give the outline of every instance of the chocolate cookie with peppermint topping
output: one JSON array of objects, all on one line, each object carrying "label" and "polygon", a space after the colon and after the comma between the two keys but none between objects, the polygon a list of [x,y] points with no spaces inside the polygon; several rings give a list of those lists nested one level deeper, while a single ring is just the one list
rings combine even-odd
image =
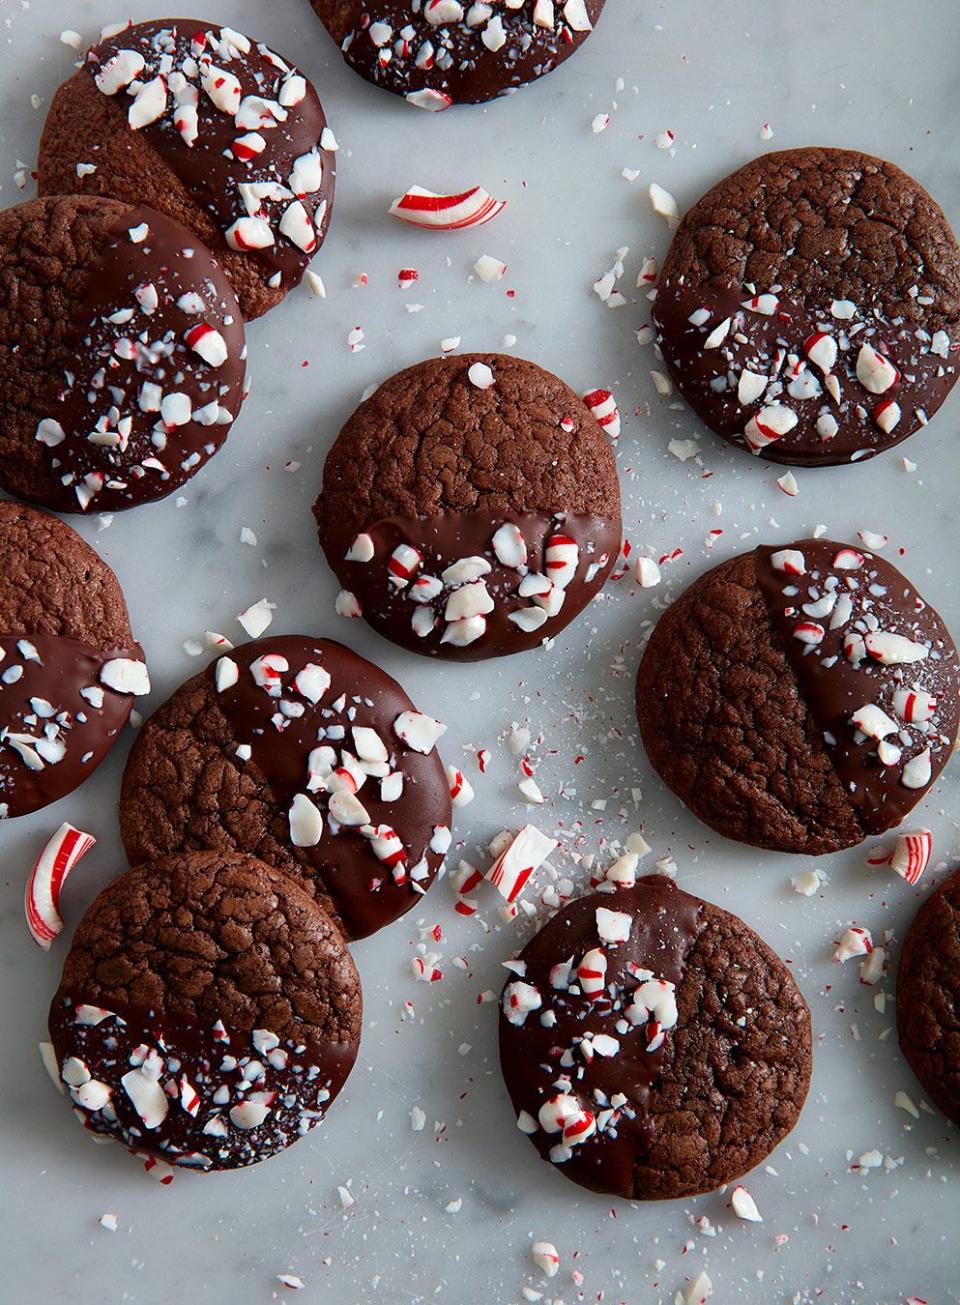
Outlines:
[{"label": "chocolate cookie with peppermint topping", "polygon": [[84,781],[107,756],[129,716],[136,696],[148,693],[150,685],[142,650],[134,640],[122,592],[113,571],[67,524],[47,514],[3,499],[0,503],[0,819],[28,814],[64,797]]},{"label": "chocolate cookie with peppermint topping", "polygon": [[437,112],[456,104],[483,102],[511,92],[551,71],[583,45],[600,16],[604,0],[512,0],[499,8],[485,2],[462,3],[458,0],[417,0],[412,6],[393,0],[310,0],[348,65],[370,82],[405,98],[411,105]]},{"label": "chocolate cookie with peppermint topping", "polygon": [[116,878],[93,902],[77,929],[49,1015],[50,1042],[40,1048],[54,1082],[68,1096],[80,1121],[92,1134],[115,1139],[147,1159],[147,1167],[180,1166],[206,1172],[251,1165],[286,1148],[319,1123],[346,1080],[358,1053],[363,1004],[359,976],[338,928],[322,906],[287,877],[247,854],[190,852],[141,865]]},{"label": "chocolate cookie with peppermint topping", "polygon": [[161,19],[134,25],[129,22],[105,29],[80,68],[53,98],[41,141],[38,167],[40,193],[97,195],[148,205],[187,227],[214,252],[239,299],[245,319],[253,319],[277,305],[298,282],[327,234],[334,196],[336,144],[314,87],[299,71],[269,48],[228,27],[187,19]]},{"label": "chocolate cookie with peppermint topping", "polygon": [[165,497],[192,477],[222,445],[244,399],[246,354],[243,324],[234,292],[211,254],[191,232],[153,209],[104,199],[69,196],[34,200],[0,213],[0,484],[12,494],[63,512],[112,512]]},{"label": "chocolate cookie with peppermint topping", "polygon": [[349,938],[362,938],[385,926],[416,904],[438,873],[451,840],[451,798],[444,768],[435,747],[446,726],[417,710],[399,685],[380,669],[332,640],[278,635],[229,650],[177,690],[142,727],[124,774],[120,806],[121,833],[131,864],[173,851],[211,849],[249,852],[281,870],[314,895]]},{"label": "chocolate cookie with peppermint topping", "polygon": [[314,507],[321,544],[342,588],[335,607],[342,617],[363,616],[385,637],[413,651],[457,659],[481,659],[531,649],[556,635],[599,593],[619,555],[621,531],[619,480],[610,441],[586,403],[561,380],[532,363],[506,355],[470,354],[424,361],[393,376],[359,407],[339,434],[326,460],[322,491]]},{"label": "chocolate cookie with peppermint topping", "polygon": [[507,966],[513,972],[501,995],[500,1064],[520,1130],[563,1175],[592,1190],[633,1200],[679,1198],[714,1190],[758,1165],[795,1126],[808,1091],[812,1054],[809,1009],[786,966],[743,921],[716,906],[681,891],[670,879],[651,875],[626,888],[591,894],[565,906]]},{"label": "chocolate cookie with peppermint topping", "polygon": [[677,387],[704,423],[727,441],[776,462],[799,466],[856,462],[898,444],[930,420],[957,380],[957,351],[960,346],[960,251],[944,213],[919,184],[893,164],[855,151],[809,147],[761,156],[716,185],[687,213],[676,232],[659,279],[654,317],[662,357]]},{"label": "chocolate cookie with peppermint topping", "polygon": [[663,614],[647,645],[637,676],[637,712],[643,741],[654,768],[695,815],[726,837],[779,851],[821,855],[848,847],[899,824],[934,782],[953,751],[960,720],[960,672],[957,649],[942,620],[899,571],[874,553],[822,539],[805,539],[784,547],[763,547],[723,563],[694,582]]},{"label": "chocolate cookie with peppermint topping", "polygon": [[903,941],[897,975],[897,1029],[901,1049],[928,1096],[947,1117],[960,1126],[960,871],[955,871],[922,903]]}]

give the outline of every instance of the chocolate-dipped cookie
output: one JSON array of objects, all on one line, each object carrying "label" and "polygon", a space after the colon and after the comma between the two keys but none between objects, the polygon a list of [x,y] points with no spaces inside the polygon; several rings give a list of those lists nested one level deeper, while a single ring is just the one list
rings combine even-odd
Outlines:
[{"label": "chocolate-dipped cookie", "polygon": [[363,616],[384,636],[415,652],[464,660],[498,656],[535,647],[562,630],[598,593],[619,556],[621,528],[619,483],[610,442],[586,404],[563,381],[530,362],[504,355],[475,354],[424,361],[391,377],[350,417],[327,456],[321,493],[314,507],[321,545],[342,587],[336,609],[342,616]]},{"label": "chocolate-dipped cookie", "polygon": [[923,902],[909,928],[900,951],[896,997],[897,1029],[901,1050],[930,1099],[951,1120],[960,1126],[960,871],[955,871]]},{"label": "chocolate-dipped cookie", "polygon": [[0,500],[0,819],[28,814],[58,800],[78,787],[106,757],[129,716],[135,696],[149,693],[149,680],[142,650],[134,639],[121,589],[114,573],[71,528],[51,515],[5,500]]},{"label": "chocolate-dipped cookie", "polygon": [[918,183],[894,165],[855,151],[809,147],[761,156],[716,185],[683,217],[659,278],[654,319],[664,361],[680,392],[707,426],[729,442],[780,463],[814,465],[856,462],[893,446],[927,424],[957,380],[956,350],[960,342],[960,249],[942,211]]},{"label": "chocolate-dipped cookie", "polygon": [[219,265],[197,238],[180,225],[152,209],[109,200],[71,196],[35,200],[0,213],[0,484],[11,493],[62,512],[112,512],[164,497],[191,478],[222,445],[244,398],[245,358],[244,328],[235,296]]},{"label": "chocolate-dipped cookie", "polygon": [[78,926],[49,1015],[50,1043],[41,1048],[54,1081],[67,1093],[82,1124],[94,1134],[113,1138],[149,1160],[203,1171],[229,1169],[257,1163],[290,1145],[318,1124],[349,1075],[359,1048],[362,1008],[359,976],[341,934],[321,905],[285,876],[246,854],[192,852],[141,865],[116,878],[95,900]]},{"label": "chocolate-dipped cookie", "polygon": [[271,49],[229,28],[190,19],[163,19],[107,29],[87,54],[83,67],[59,89],[51,104],[40,145],[39,184],[41,194],[91,194],[148,205],[187,227],[212,250],[236,292],[245,318],[252,319],[275,307],[298,282],[326,234],[333,205],[336,143],[313,85]]},{"label": "chocolate-dipped cookie", "polygon": [[332,640],[279,636],[249,643],[222,656],[180,688],[144,725],[129,759],[121,788],[120,830],[131,864],[170,852],[206,848],[249,852],[288,874],[319,901],[350,939],[370,935],[415,905],[437,875],[450,842],[451,801],[446,776],[435,746],[446,726],[417,710],[397,683],[377,667]]},{"label": "chocolate-dipped cookie", "polygon": [[713,1190],[758,1165],[795,1126],[809,1087],[812,1052],[809,1010],[786,966],[742,920],[714,905],[684,893],[669,879],[652,875],[614,893],[593,893],[566,906],[523,948],[501,995],[500,1062],[519,1128],[563,1175],[591,1190],[635,1200],[685,1197]]},{"label": "chocolate-dipped cookie", "polygon": [[499,10],[486,3],[462,4],[457,0],[427,0],[411,7],[394,0],[311,0],[313,7],[350,67],[370,82],[405,98],[409,104],[432,111],[441,111],[455,104],[484,102],[513,91],[553,70],[584,43],[601,14],[604,0],[557,0],[513,0]]},{"label": "chocolate-dipped cookie", "polygon": [[805,539],[783,548],[763,547],[723,563],[694,582],[662,616],[647,645],[637,677],[637,714],[648,757],[665,782],[700,819],[725,836],[773,850],[811,854],[834,852],[897,825],[928,790],[951,755],[960,719],[960,670],[955,645],[941,618],[891,564],[872,553],[826,540]]}]

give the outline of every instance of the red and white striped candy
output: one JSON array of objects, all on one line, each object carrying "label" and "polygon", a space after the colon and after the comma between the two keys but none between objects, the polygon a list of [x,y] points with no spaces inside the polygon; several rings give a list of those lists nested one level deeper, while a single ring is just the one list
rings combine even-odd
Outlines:
[{"label": "red and white striped candy", "polygon": [[525,565],[527,558],[527,549],[525,539],[519,527],[511,523],[503,523],[493,535],[491,543],[495,554],[502,565],[515,569]]},{"label": "red and white striped candy", "polygon": [[524,1024],[527,1014],[534,1010],[541,1009],[543,998],[536,987],[521,981],[515,981],[507,985],[504,991],[502,1002],[502,1009],[505,1016],[510,1023],[520,1027]]},{"label": "red and white striped candy", "polygon": [[901,718],[908,723],[924,722],[932,718],[936,710],[937,700],[934,696],[921,690],[900,689],[895,692],[893,700],[894,709]]},{"label": "red and white striped candy", "polygon": [[825,636],[824,626],[812,621],[803,621],[794,626],[793,637],[806,644],[812,646],[819,644]]},{"label": "red and white striped candy", "polygon": [[796,426],[798,419],[796,413],[782,404],[771,404],[764,408],[757,414],[750,418],[744,430],[744,435],[749,448],[755,452],[782,438]]},{"label": "red and white striped candy", "polygon": [[399,588],[405,588],[421,564],[422,556],[419,551],[407,544],[399,544],[393,551],[387,563],[390,581]]},{"label": "red and white striped candy", "polygon": [[902,416],[902,411],[899,404],[894,399],[884,399],[875,404],[872,410],[872,417],[877,426],[885,433],[891,433],[898,425]]},{"label": "red and white striped candy", "polygon": [[595,388],[584,393],[582,397],[594,418],[612,439],[618,438],[621,432],[621,421],[618,407],[612,393],[608,390],[601,388]]},{"label": "red and white striped candy", "polygon": [[627,912],[614,911],[604,907],[596,908],[595,915],[598,936],[602,942],[615,945],[627,941],[630,935],[633,917]]},{"label": "red and white striped candy", "polygon": [[874,704],[868,704],[854,711],[850,719],[852,724],[866,736],[878,742],[888,736],[898,732],[898,726],[882,709]]},{"label": "red and white striped candy", "polygon": [[875,660],[885,665],[910,664],[926,659],[930,650],[925,646],[901,635],[886,631],[871,631],[864,636],[864,644],[869,655]]},{"label": "red and white striped candy", "polygon": [[580,548],[572,537],[558,533],[551,536],[548,540],[545,555],[545,569],[553,584],[564,590],[575,577]]},{"label": "red and white striped candy", "polygon": [[605,994],[605,979],[607,967],[607,959],[605,953],[599,948],[594,948],[587,951],[577,967],[577,977],[584,996],[591,1000],[597,1000]]},{"label": "red and white striped candy", "polygon": [[538,1119],[541,1127],[548,1133],[554,1133],[561,1132],[568,1120],[576,1119],[583,1111],[577,1098],[568,1093],[561,1092],[548,1099],[540,1108],[538,1112]]},{"label": "red and white striped candy", "polygon": [[330,687],[331,681],[330,674],[322,667],[312,663],[307,663],[298,673],[294,679],[293,683],[295,690],[313,704],[318,703]]},{"label": "red and white striped candy", "polygon": [[563,1142],[569,1147],[581,1144],[594,1134],[596,1130],[596,1122],[594,1114],[587,1110],[580,1110],[576,1115],[566,1120],[563,1129]]},{"label": "red and white striped candy", "polygon": [[233,74],[205,62],[201,65],[201,86],[217,109],[226,114],[235,115],[240,107],[242,94],[240,83]]},{"label": "red and white striped candy", "polygon": [[394,724],[394,730],[398,738],[411,749],[424,754],[431,753],[439,738],[446,732],[446,725],[415,710],[408,710],[399,714]]},{"label": "red and white striped candy", "polygon": [[270,247],[275,243],[273,231],[269,223],[263,218],[248,216],[236,220],[225,232],[225,238],[230,248],[242,252]]},{"label": "red and white striped candy", "polygon": [[350,618],[359,618],[362,613],[362,607],[355,594],[348,590],[342,588],[339,592],[335,601],[335,611],[338,616]]},{"label": "red and white striped candy", "polygon": [[553,1244],[545,1242],[534,1242],[531,1249],[531,1254],[535,1264],[548,1277],[554,1277],[559,1270],[560,1258],[556,1248]]},{"label": "red and white striped candy", "polygon": [[457,194],[441,194],[413,185],[404,195],[393,201],[389,210],[390,215],[412,225],[427,229],[442,230],[456,230],[483,225],[496,217],[506,204],[506,200],[495,200],[479,185]]},{"label": "red and white striped candy", "polygon": [[212,367],[219,368],[227,360],[228,354],[226,343],[221,333],[207,323],[198,323],[190,328],[184,337],[187,345]]},{"label": "red and white striped candy", "polygon": [[889,861],[891,868],[909,884],[915,884],[928,866],[932,855],[933,839],[931,831],[927,829],[898,833]]},{"label": "red and white striped candy", "polygon": [[316,250],[318,243],[316,230],[307,210],[301,200],[295,199],[285,210],[279,222],[280,233],[305,253],[311,254]]},{"label": "red and white striped candy", "polygon": [[136,80],[145,69],[145,58],[138,52],[130,50],[120,50],[103,64],[95,76],[95,84],[104,95],[113,96]]},{"label": "red and white striped candy", "polygon": [[779,300],[775,295],[768,293],[763,293],[743,302],[741,306],[746,309],[764,316],[773,316],[779,308]]},{"label": "red and white striped candy", "polygon": [[249,162],[266,149],[266,139],[258,132],[249,132],[236,138],[229,150],[238,161]]},{"label": "red and white striped candy", "polygon": [[853,957],[868,954],[874,949],[871,934],[868,929],[853,925],[845,930],[836,944],[833,956],[835,962],[842,963]]},{"label": "red and white striped candy", "polygon": [[861,384],[872,394],[882,394],[892,387],[900,378],[900,373],[886,357],[875,349],[867,342],[863,342],[858,355],[856,365],[856,375]]},{"label": "red and white striped candy", "polygon": [[508,902],[515,901],[530,877],[540,866],[557,845],[556,841],[548,838],[532,825],[527,825],[516,834],[483,877],[493,884]]},{"label": "red and white striped candy", "polygon": [[464,806],[473,800],[475,795],[472,787],[461,770],[452,765],[447,765],[446,772],[452,804],[456,807]]},{"label": "red and white striped candy", "polygon": [[410,104],[432,112],[442,111],[451,106],[454,101],[449,95],[431,88],[424,89],[407,93],[404,98]]},{"label": "red and white striped candy", "polygon": [[804,351],[809,359],[825,374],[831,372],[837,360],[838,351],[837,342],[833,335],[822,331],[818,331],[811,335],[804,343]]},{"label": "red and white striped candy", "polygon": [[380,825],[371,828],[368,835],[372,849],[379,860],[389,868],[405,864],[407,859],[407,855],[401,840],[396,832],[390,827],[386,825]]},{"label": "red and white striped candy", "polygon": [[776,570],[785,574],[799,576],[805,574],[806,570],[805,559],[803,553],[797,550],[785,549],[773,553],[770,558],[771,564]]},{"label": "red and white striped candy", "polygon": [[63,922],[59,912],[59,901],[63,884],[75,865],[95,843],[95,838],[65,822],[47,842],[33,866],[26,884],[24,903],[27,926],[35,942],[47,951],[53,940],[63,930]]},{"label": "red and white striped candy", "polygon": [[269,690],[273,696],[280,696],[282,676],[289,670],[289,664],[286,658],[279,654],[269,653],[255,659],[250,665],[250,672],[256,684]]},{"label": "red and white striped candy", "polygon": [[855,570],[863,566],[865,559],[862,554],[851,548],[842,548],[837,552],[832,561],[832,568],[840,570]]}]

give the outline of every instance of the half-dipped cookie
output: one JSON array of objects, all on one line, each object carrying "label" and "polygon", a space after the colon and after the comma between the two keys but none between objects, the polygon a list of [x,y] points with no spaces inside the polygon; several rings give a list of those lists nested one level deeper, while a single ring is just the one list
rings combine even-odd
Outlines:
[{"label": "half-dipped cookie", "polygon": [[454,104],[483,102],[511,92],[553,70],[584,43],[600,15],[605,0],[513,0],[500,8],[484,3],[461,4],[459,0],[428,0],[411,6],[392,0],[311,0],[313,7],[350,67],[370,82],[405,98],[409,104],[432,111],[444,110]]},{"label": "half-dipped cookie", "polygon": [[112,570],[67,524],[50,515],[4,499],[0,503],[0,819],[28,814],[62,798],[83,782],[107,756],[129,716],[136,696],[148,693],[150,686],[142,650],[134,639],[120,586]]},{"label": "half-dipped cookie", "polygon": [[377,931],[415,905],[437,875],[451,840],[451,799],[444,768],[435,747],[446,726],[417,710],[398,684],[376,666],[331,640],[279,635],[232,649],[178,689],[141,729],[123,779],[120,808],[121,833],[132,864],[170,852],[203,849],[250,852],[284,872],[317,899],[349,938],[359,938]]},{"label": "half-dipped cookie", "polygon": [[210,251],[186,228],[151,208],[104,199],[69,196],[34,200],[0,213],[0,484],[12,494],[62,512],[114,512],[167,496],[200,470],[222,444],[244,399],[245,357],[244,329],[235,295]]},{"label": "half-dipped cookie", "polygon": [[774,461],[802,466],[856,462],[895,445],[929,422],[957,380],[956,350],[960,344],[960,251],[944,213],[919,184],[893,164],[855,151],[809,147],[761,156],[717,184],[686,214],[672,242],[659,279],[654,316],[660,350],[675,385],[704,423],[727,441]]},{"label": "half-dipped cookie", "polygon": [[289,1146],[319,1123],[349,1075],[359,1048],[363,1004],[359,977],[342,935],[320,904],[284,875],[245,854],[191,852],[136,867],[113,881],[95,900],[78,926],[49,1015],[50,1043],[40,1047],[55,1083],[67,1094],[80,1121],[92,1134],[117,1140],[148,1160],[207,1172],[251,1165]]},{"label": "half-dipped cookie", "polygon": [[501,996],[500,1062],[519,1128],[563,1175],[589,1189],[634,1200],[686,1197],[713,1190],[757,1166],[795,1126],[808,1091],[812,1054],[809,1010],[786,966],[742,920],[714,905],[683,892],[669,879],[652,875],[614,893],[595,893],[566,905],[522,950]]},{"label": "half-dipped cookie", "polygon": [[148,205],[187,227],[212,250],[237,294],[245,319],[257,317],[276,305],[299,281],[326,234],[333,204],[336,143],[313,85],[295,68],[265,45],[227,27],[188,19],[163,19],[105,29],[79,69],[54,96],[41,140],[38,168],[40,193],[97,195]]},{"label": "half-dipped cookie", "polygon": [[697,817],[725,836],[778,851],[821,855],[850,846],[899,824],[934,782],[953,751],[960,719],[960,673],[957,650],[944,622],[897,569],[874,553],[823,539],[805,539],[783,548],[763,547],[723,563],[694,582],[663,614],[647,645],[637,676],[637,713],[644,745],[656,771]]},{"label": "half-dipped cookie", "polygon": [[472,660],[533,648],[561,631],[598,594],[619,555],[621,531],[619,482],[610,441],[584,401],[560,379],[532,363],[506,355],[475,354],[424,361],[388,379],[348,420],[326,458],[322,491],[314,507],[321,545],[342,587],[336,606],[341,616],[364,616],[381,634],[404,647],[428,655]]}]

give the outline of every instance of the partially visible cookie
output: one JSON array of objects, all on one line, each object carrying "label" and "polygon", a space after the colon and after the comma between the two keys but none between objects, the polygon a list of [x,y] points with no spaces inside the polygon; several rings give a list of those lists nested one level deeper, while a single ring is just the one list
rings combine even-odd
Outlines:
[{"label": "partially visible cookie", "polygon": [[951,755],[960,722],[960,669],[956,647],[941,618],[893,566],[875,554],[830,541],[806,539],[782,548],[764,547],[725,562],[695,581],[663,614],[647,645],[637,676],[637,711],[643,742],[654,768],[694,814],[724,836],[770,849],[814,855],[839,850],[899,824],[932,785]]},{"label": "partially visible cookie", "polygon": [[535,648],[562,630],[599,593],[619,554],[621,531],[619,480],[609,439],[584,401],[559,378],[530,362],[501,354],[470,354],[424,361],[389,378],[349,418],[326,458],[322,491],[314,507],[321,545],[343,589],[336,603],[341,616],[364,616],[381,634],[409,650],[435,656],[474,660]]},{"label": "partially visible cookie", "polygon": [[0,500],[0,819],[27,814],[60,799],[81,784],[106,757],[131,712],[134,696],[150,692],[142,650],[134,639],[121,589],[114,573],[72,528],[53,516],[7,500]]},{"label": "partially visible cookie", "polygon": [[590,1189],[634,1200],[679,1198],[713,1190],[757,1166],[794,1127],[808,1092],[812,1055],[809,1009],[786,966],[742,920],[714,905],[684,893],[669,879],[652,875],[614,893],[594,893],[565,906],[522,950],[501,998],[500,1062],[519,1128],[563,1175]]},{"label": "partially visible cookie", "polygon": [[311,0],[314,9],[339,48],[347,64],[370,82],[405,98],[408,103],[434,112],[457,104],[484,102],[513,91],[553,70],[584,43],[601,14],[604,0],[522,0],[515,0],[499,9],[485,3],[469,5],[456,0],[424,0],[423,5],[405,5],[396,0]]},{"label": "partially visible cookie", "polygon": [[960,345],[960,250],[944,214],[919,183],[892,164],[856,151],[809,147],[764,155],[718,183],[686,214],[675,235],[659,279],[654,317],[663,359],[678,388],[704,423],[726,440],[776,462],[800,465],[856,462],[895,445],[928,423],[957,380],[956,350]]},{"label": "partially visible cookie", "polygon": [[298,282],[326,235],[333,205],[336,147],[315,88],[299,71],[267,47],[227,27],[185,19],[164,19],[107,29],[87,54],[85,64],[54,95],[42,136],[38,164],[40,193],[97,195],[151,206],[189,229],[211,249],[236,292],[245,318],[258,317],[280,302]]},{"label": "partially visible cookie", "polygon": [[334,641],[279,635],[235,648],[180,687],[141,728],[123,779],[120,807],[121,834],[132,864],[174,851],[209,849],[249,852],[286,873],[319,901],[350,939],[372,934],[418,903],[440,869],[451,838],[451,799],[444,769],[435,746],[446,726],[417,710],[398,684],[377,667]]},{"label": "partially visible cookie", "polygon": [[0,484],[12,494],[62,512],[112,512],[164,497],[193,476],[222,445],[244,398],[246,355],[243,324],[235,296],[220,267],[199,240],[179,224],[148,208],[104,199],[70,196],[35,200],[0,212]]},{"label": "partially visible cookie", "polygon": [[45,1053],[55,1081],[68,1092],[78,1117],[92,1133],[111,1137],[151,1159],[200,1170],[227,1169],[253,1164],[287,1147],[319,1123],[350,1072],[359,1049],[362,1003],[359,977],[341,934],[321,906],[283,875],[246,854],[193,852],[138,866],[113,881],[92,904],[77,929],[48,1018],[52,1047]]},{"label": "partially visible cookie", "polygon": [[901,1049],[928,1096],[947,1117],[960,1126],[960,871],[956,871],[924,901],[911,924],[901,948],[897,977],[897,1028]]}]

